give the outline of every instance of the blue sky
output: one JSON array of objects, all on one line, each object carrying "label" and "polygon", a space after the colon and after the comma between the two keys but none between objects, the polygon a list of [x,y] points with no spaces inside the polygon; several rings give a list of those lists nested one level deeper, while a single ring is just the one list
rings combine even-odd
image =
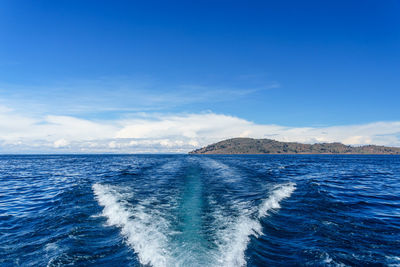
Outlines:
[{"label": "blue sky", "polygon": [[[400,48],[400,2],[395,0],[381,1],[10,1],[5,0],[0,2],[0,105],[4,113],[25,120],[31,120],[34,125],[47,124],[49,116],[71,118],[123,128],[126,121],[146,118],[159,121],[176,116],[185,117],[201,114],[231,117],[257,125],[275,125],[294,128],[321,128],[357,125],[370,125],[377,122],[394,123],[400,120]],[[50,135],[27,137],[10,129],[0,132],[0,139],[25,143],[27,139],[44,140]],[[398,145],[400,135],[397,128],[390,133],[374,134],[379,136],[390,135],[391,141],[381,141],[385,144]],[[81,138],[57,134],[57,138],[71,144]],[[118,134],[111,134],[106,140],[112,140]],[[249,136],[259,136],[252,129]],[[194,138],[200,138],[199,129]]]}]

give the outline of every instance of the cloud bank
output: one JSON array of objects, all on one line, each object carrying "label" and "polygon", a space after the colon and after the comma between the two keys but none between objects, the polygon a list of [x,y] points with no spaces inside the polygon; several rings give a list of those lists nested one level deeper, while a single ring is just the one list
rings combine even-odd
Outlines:
[{"label": "cloud bank", "polygon": [[324,127],[289,127],[277,125],[259,124],[233,116],[212,113],[163,115],[141,113],[127,119],[106,120],[100,121],[77,118],[78,117],[49,115],[38,117],[34,117],[18,114],[6,107],[0,107],[0,153],[184,153],[196,148],[228,138],[239,137],[269,138],[281,141],[294,141],[307,143],[326,142],[341,142],[345,144],[356,145],[373,144],[393,146],[400,146],[400,121],[386,122],[375,122],[366,124]]}]

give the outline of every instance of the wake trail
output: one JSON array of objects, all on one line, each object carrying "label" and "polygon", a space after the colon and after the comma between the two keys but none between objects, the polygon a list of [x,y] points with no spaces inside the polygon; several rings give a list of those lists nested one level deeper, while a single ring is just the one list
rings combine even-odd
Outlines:
[{"label": "wake trail", "polygon": [[126,199],[126,194],[119,193],[116,187],[108,185],[102,185],[97,183],[92,186],[95,197],[99,204],[104,207],[102,215],[106,217],[108,225],[119,227],[129,246],[131,246],[137,254],[140,262],[145,265],[150,265],[158,267],[171,266],[171,256],[168,250],[168,241],[169,223],[158,212],[146,210],[144,203],[133,206],[130,205]]},{"label": "wake trail", "polygon": [[223,198],[223,203],[218,203],[215,199],[216,196],[211,196],[208,202],[213,203],[212,216],[214,220],[214,233],[216,237],[214,240],[217,250],[215,261],[215,266],[246,266],[245,252],[252,236],[258,237],[263,234],[261,221],[264,217],[268,216],[271,211],[280,209],[282,200],[290,197],[296,188],[296,183],[286,183],[273,186],[269,191],[269,195],[266,199],[262,200],[260,205],[253,207],[250,201],[242,200],[234,197],[234,192],[243,192],[245,185],[246,178],[244,174],[229,166],[219,161],[212,159],[207,159],[202,161],[203,167],[210,171],[212,175],[216,175],[212,179],[215,186],[224,187],[228,190],[220,190],[219,198]]},{"label": "wake trail", "polygon": [[277,185],[271,192],[268,198],[263,201],[259,207],[255,210],[248,209],[245,204],[236,204],[236,207],[239,212],[239,217],[232,219],[225,219],[228,217],[224,213],[223,209],[215,209],[214,214],[215,220],[220,229],[217,233],[217,244],[220,257],[216,260],[219,266],[246,266],[245,252],[252,236],[258,237],[263,234],[262,231],[261,219],[269,214],[272,210],[276,210],[280,208],[280,202],[286,198],[289,198],[295,189],[295,184],[292,183]]},{"label": "wake trail", "polygon": [[[243,178],[235,169],[216,161],[211,161],[211,164],[204,164],[208,171],[206,176],[199,168],[190,168],[183,178],[184,182],[177,192],[182,195],[168,196],[175,201],[168,201],[162,206],[155,195],[132,202],[135,192],[126,192],[127,188],[96,183],[92,187],[96,201],[103,207],[102,215],[107,218],[107,225],[118,227],[127,244],[135,251],[141,264],[158,267],[169,266],[246,266],[245,252],[252,236],[257,237],[263,234],[261,220],[269,215],[271,211],[280,209],[282,200],[290,197],[296,188],[294,183],[279,184],[270,189],[268,197],[262,200],[258,206],[251,206],[253,202],[247,201],[232,195],[234,191],[229,190],[222,194],[219,187],[234,188],[240,188],[240,182]],[[209,207],[206,215],[203,208],[206,203]],[[171,165],[171,170],[176,170],[176,165]],[[207,198],[202,191],[210,193]],[[210,219],[208,222],[204,221],[205,216]],[[219,178],[223,179],[219,183],[215,183]],[[213,172],[217,177],[212,177]]]}]

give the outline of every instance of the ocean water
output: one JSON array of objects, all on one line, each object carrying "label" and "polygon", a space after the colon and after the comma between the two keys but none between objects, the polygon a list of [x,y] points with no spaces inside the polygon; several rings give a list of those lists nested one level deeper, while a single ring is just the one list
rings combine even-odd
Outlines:
[{"label": "ocean water", "polygon": [[0,156],[0,266],[252,266],[400,266],[400,156],[283,155],[233,156],[178,155],[72,155]]}]

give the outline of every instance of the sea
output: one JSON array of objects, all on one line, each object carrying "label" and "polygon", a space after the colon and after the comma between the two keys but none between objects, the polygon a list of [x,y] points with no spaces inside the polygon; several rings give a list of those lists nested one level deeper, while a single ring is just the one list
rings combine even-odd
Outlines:
[{"label": "sea", "polygon": [[400,156],[380,155],[375,156],[365,155],[1,155],[0,160],[0,266],[235,266],[400,266]]}]

